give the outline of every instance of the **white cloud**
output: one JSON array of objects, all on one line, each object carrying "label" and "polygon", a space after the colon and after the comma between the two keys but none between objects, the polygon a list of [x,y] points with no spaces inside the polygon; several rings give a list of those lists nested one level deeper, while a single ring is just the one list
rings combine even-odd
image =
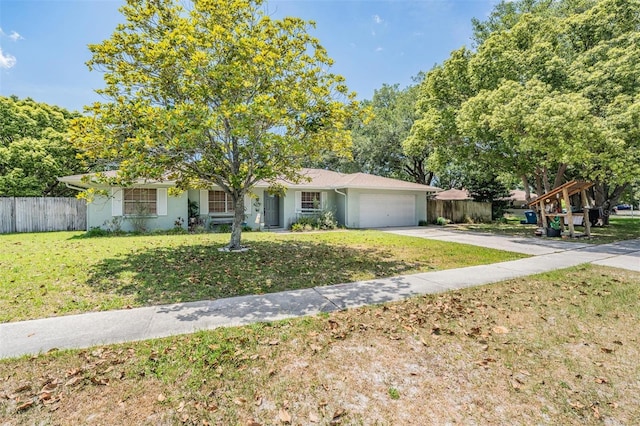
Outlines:
[{"label": "white cloud", "polygon": [[1,47],[0,50],[0,68],[9,69],[13,67],[16,63],[17,62],[15,57],[7,53],[7,54],[3,53]]},{"label": "white cloud", "polygon": [[377,47],[375,50],[375,52],[381,52],[385,49],[382,47]]},{"label": "white cloud", "polygon": [[373,17],[372,17],[375,24],[380,24],[384,22],[382,18],[379,15],[375,14],[377,15],[373,15]]},{"label": "white cloud", "polygon": [[13,40],[14,42],[20,40],[24,39],[20,34],[15,31],[12,31],[10,35],[9,34],[9,38]]}]

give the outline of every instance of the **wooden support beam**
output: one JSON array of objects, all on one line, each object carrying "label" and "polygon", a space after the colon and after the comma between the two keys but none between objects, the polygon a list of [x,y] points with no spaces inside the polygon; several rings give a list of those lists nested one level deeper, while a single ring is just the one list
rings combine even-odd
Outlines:
[{"label": "wooden support beam", "polygon": [[[567,211],[567,217],[570,235],[573,239],[575,236],[575,228],[573,222],[572,206],[571,205],[568,191],[566,187],[562,189],[562,191],[564,203],[565,203],[565,207]],[[560,221],[563,222],[565,221]]]},{"label": "wooden support beam", "polygon": [[586,236],[590,237],[591,233],[590,229],[591,227],[590,219],[589,214],[589,205],[586,190],[582,189],[581,192],[581,199],[583,210],[584,217],[583,220],[583,224],[585,231]]},{"label": "wooden support beam", "polygon": [[541,197],[539,205],[541,214],[543,229],[544,227],[545,233],[548,226],[547,215],[545,210],[545,206],[544,199]]}]

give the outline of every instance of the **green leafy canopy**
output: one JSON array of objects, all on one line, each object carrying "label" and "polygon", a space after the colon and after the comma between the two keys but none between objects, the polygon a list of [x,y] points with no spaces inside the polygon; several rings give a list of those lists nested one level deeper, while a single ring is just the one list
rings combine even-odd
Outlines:
[{"label": "green leafy canopy", "polygon": [[29,98],[21,100],[15,96],[7,97],[0,97],[0,196],[65,196],[74,192],[59,184],[57,177],[85,171],[76,157],[78,152],[69,141],[68,129],[71,119],[80,115],[58,107],[37,102]]},{"label": "green leafy canopy", "polygon": [[508,173],[521,179],[526,190],[532,185],[540,193],[560,184],[567,179],[576,178],[596,181],[596,204],[610,207],[622,193],[640,175],[640,142],[637,116],[640,94],[640,0],[520,0],[500,3],[486,22],[474,22],[477,51],[457,50],[440,66],[429,72],[421,88],[417,107],[421,113],[412,130],[412,141],[405,149],[434,149],[433,158],[445,162],[451,159],[475,167],[491,168],[495,173]]}]

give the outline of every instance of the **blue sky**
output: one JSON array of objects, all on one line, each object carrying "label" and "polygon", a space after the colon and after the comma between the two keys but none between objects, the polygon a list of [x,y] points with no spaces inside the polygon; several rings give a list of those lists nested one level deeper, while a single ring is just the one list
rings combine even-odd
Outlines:
[{"label": "blue sky", "polygon": [[[335,61],[333,71],[344,76],[350,89],[357,92],[360,99],[370,99],[375,91],[385,83],[406,86],[418,72],[428,70],[448,57],[451,51],[464,45],[471,46],[472,17],[485,19],[497,0],[288,0],[268,1],[268,10],[277,17],[288,15],[316,21],[317,26],[313,33]],[[96,71],[90,72],[84,63],[91,57],[86,44],[100,42],[109,37],[118,23],[124,21],[117,8],[123,3],[118,0],[0,0],[0,95],[25,97],[75,110],[100,99],[93,90],[103,86],[102,75]]]}]

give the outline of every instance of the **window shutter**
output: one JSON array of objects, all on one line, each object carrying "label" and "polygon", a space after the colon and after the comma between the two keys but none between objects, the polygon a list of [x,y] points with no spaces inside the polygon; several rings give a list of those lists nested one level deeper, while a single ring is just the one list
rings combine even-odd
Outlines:
[{"label": "window shutter", "polygon": [[156,201],[157,203],[156,208],[158,216],[167,216],[168,212],[168,195],[167,188],[158,188],[156,191],[157,198]]},{"label": "window shutter", "polygon": [[326,209],[327,207],[327,192],[321,192],[320,195],[320,209]]},{"label": "window shutter", "polygon": [[112,210],[112,216],[123,216],[123,188],[112,188],[111,191],[112,198],[111,202]]},{"label": "window shutter", "polygon": [[209,213],[209,203],[208,190],[200,190],[199,210],[201,215],[205,215]]},{"label": "window shutter", "polygon": [[297,211],[301,211],[302,209],[302,192],[300,191],[296,191],[295,194],[295,210]]}]

